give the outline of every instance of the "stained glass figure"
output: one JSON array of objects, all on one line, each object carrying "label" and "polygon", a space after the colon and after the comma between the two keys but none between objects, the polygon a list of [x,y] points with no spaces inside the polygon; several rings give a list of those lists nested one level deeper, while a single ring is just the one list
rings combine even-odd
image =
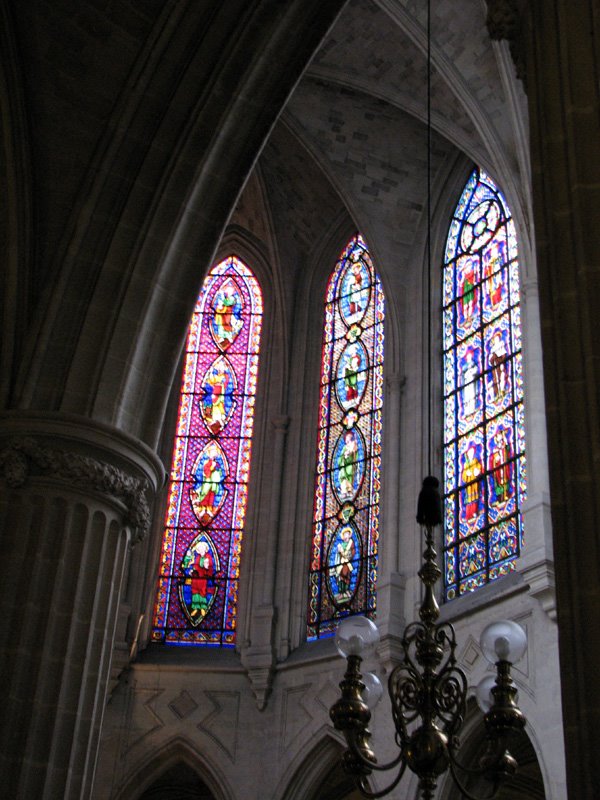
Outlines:
[{"label": "stained glass figure", "polygon": [[262,313],[262,295],[255,277],[244,263],[232,256],[213,267],[205,281],[194,311],[188,334],[162,550],[152,636],[154,641],[177,645],[231,646],[235,645],[238,586],[242,538],[246,507]]},{"label": "stained glass figure", "polygon": [[447,242],[443,275],[445,530],[445,597],[451,599],[475,589],[513,570],[523,543],[523,527],[520,511],[526,492],[526,476],[519,293],[519,268],[515,226],[504,197],[490,177],[480,170],[475,170],[467,183],[452,220]]},{"label": "stained glass figure", "polygon": [[321,376],[316,487],[309,584],[308,639],[312,640],[332,634],[340,618],[352,614],[365,614],[372,617],[375,612],[381,454],[381,416],[383,388],[384,295],[364,241],[358,234],[345,247],[329,280],[326,296]]}]

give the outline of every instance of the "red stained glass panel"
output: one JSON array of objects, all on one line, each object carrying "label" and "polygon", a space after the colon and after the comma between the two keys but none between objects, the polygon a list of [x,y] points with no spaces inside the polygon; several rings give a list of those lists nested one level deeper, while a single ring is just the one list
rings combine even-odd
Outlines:
[{"label": "red stained glass panel", "polygon": [[242,537],[246,508],[262,314],[262,294],[253,273],[243,262],[232,256],[213,267],[204,283],[189,327],[171,472],[152,636],[153,641],[176,645],[234,646],[236,633],[237,603]]}]

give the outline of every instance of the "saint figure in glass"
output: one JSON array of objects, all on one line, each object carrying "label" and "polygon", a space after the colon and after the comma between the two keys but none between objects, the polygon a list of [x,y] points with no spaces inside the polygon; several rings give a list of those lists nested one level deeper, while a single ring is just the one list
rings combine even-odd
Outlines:
[{"label": "saint figure in glass", "polygon": [[341,617],[351,614],[374,615],[376,606],[375,586],[376,582],[381,450],[381,413],[383,394],[383,343],[384,297],[365,242],[358,234],[345,247],[331,276],[327,287],[321,368],[321,385],[317,465],[309,585],[308,640],[331,635]]},{"label": "saint figure in glass", "polygon": [[172,645],[234,646],[236,637],[237,604],[242,538],[246,508],[262,314],[262,295],[254,274],[239,258],[231,256],[213,267],[204,283],[189,327],[170,480],[165,529],[159,567],[158,589],[153,622],[152,641]]},{"label": "saint figure in glass", "polygon": [[526,475],[519,293],[519,264],[515,226],[504,196],[489,175],[477,168],[468,180],[450,226],[443,270],[444,418],[445,597],[450,600],[513,571],[523,543],[523,527],[520,511],[526,492]]}]

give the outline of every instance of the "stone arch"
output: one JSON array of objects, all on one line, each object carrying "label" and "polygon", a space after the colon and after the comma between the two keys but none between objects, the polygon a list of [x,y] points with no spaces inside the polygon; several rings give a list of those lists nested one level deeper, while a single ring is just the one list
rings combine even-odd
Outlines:
[{"label": "stone arch", "polygon": [[[215,765],[210,763],[201,755],[183,738],[176,737],[147,755],[144,759],[113,794],[114,800],[155,800],[153,793],[146,795],[147,791],[160,787],[161,780],[173,775],[176,768],[181,765],[185,768],[185,775],[192,786],[196,775],[199,782],[204,786],[207,793],[201,800],[234,800],[235,796],[224,775]],[[162,799],[163,795],[156,795],[156,800]]]},{"label": "stone arch", "polygon": [[[542,762],[539,757],[534,733],[531,729],[531,723],[529,719],[525,730],[515,735],[509,744],[509,750],[519,765],[516,774],[505,783],[495,797],[499,800],[545,800],[546,796]],[[460,762],[472,766],[476,766],[485,746],[485,736],[482,715],[472,697],[469,702],[468,711],[459,758]],[[465,788],[475,796],[485,796],[489,793],[491,784],[480,776],[468,776],[464,782]],[[449,774],[440,783],[440,800],[460,800],[463,796],[454,783]],[[463,778],[464,774],[458,773]]]},{"label": "stone arch", "polygon": [[341,764],[340,757],[343,747],[330,728],[323,727],[319,733],[316,744],[313,744],[315,737],[311,738],[311,746],[303,749],[298,755],[284,775],[275,796],[279,800],[321,800],[324,796],[331,800],[353,800],[362,796],[355,791],[352,778],[344,773]]},{"label": "stone arch", "polygon": [[214,795],[195,771],[190,768],[185,762],[178,762],[168,769],[148,787],[143,792],[137,800],[215,800]]},{"label": "stone arch", "polygon": [[[342,0],[324,6],[316,1],[281,5],[271,1],[257,4],[238,3],[239,10],[186,3],[170,7],[158,22],[148,45],[153,58],[141,57],[102,138],[73,209],[52,268],[56,296],[46,303],[35,355],[23,361],[22,403],[91,416],[112,423],[155,445],[175,363],[172,343],[183,338],[192,307],[191,300],[207,269],[232,208],[271,127],[317,45],[342,6]],[[208,28],[222,32],[209,40],[209,49],[197,46]],[[202,253],[205,262],[198,270],[189,253]],[[243,74],[244,90],[235,89]],[[148,83],[161,89],[146,93]],[[155,334],[161,326],[164,338]]]}]

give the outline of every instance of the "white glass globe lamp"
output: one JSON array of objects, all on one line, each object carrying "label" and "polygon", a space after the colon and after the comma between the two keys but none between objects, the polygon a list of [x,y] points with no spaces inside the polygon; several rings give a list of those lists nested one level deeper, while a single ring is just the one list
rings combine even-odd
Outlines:
[{"label": "white glass globe lamp", "polygon": [[480,640],[480,645],[484,655],[493,664],[499,661],[507,661],[513,664],[518,662],[525,653],[527,646],[527,639],[526,634],[522,627],[513,621],[503,620],[489,624],[483,631]]},{"label": "white glass globe lamp", "polygon": [[479,707],[484,714],[487,713],[493,704],[494,698],[491,691],[497,681],[495,675],[489,674],[482,678],[476,688],[476,699]]},{"label": "white glass globe lamp", "polygon": [[370,654],[374,649],[379,641],[380,636],[376,625],[370,620],[363,616],[354,616],[343,619],[338,625],[335,636],[335,643],[339,653],[346,658],[352,655],[364,658]]},{"label": "white glass globe lamp", "polygon": [[379,678],[373,673],[367,673],[362,675],[362,681],[365,687],[362,693],[363,700],[369,708],[372,711],[380,701],[383,694],[383,686]]}]

